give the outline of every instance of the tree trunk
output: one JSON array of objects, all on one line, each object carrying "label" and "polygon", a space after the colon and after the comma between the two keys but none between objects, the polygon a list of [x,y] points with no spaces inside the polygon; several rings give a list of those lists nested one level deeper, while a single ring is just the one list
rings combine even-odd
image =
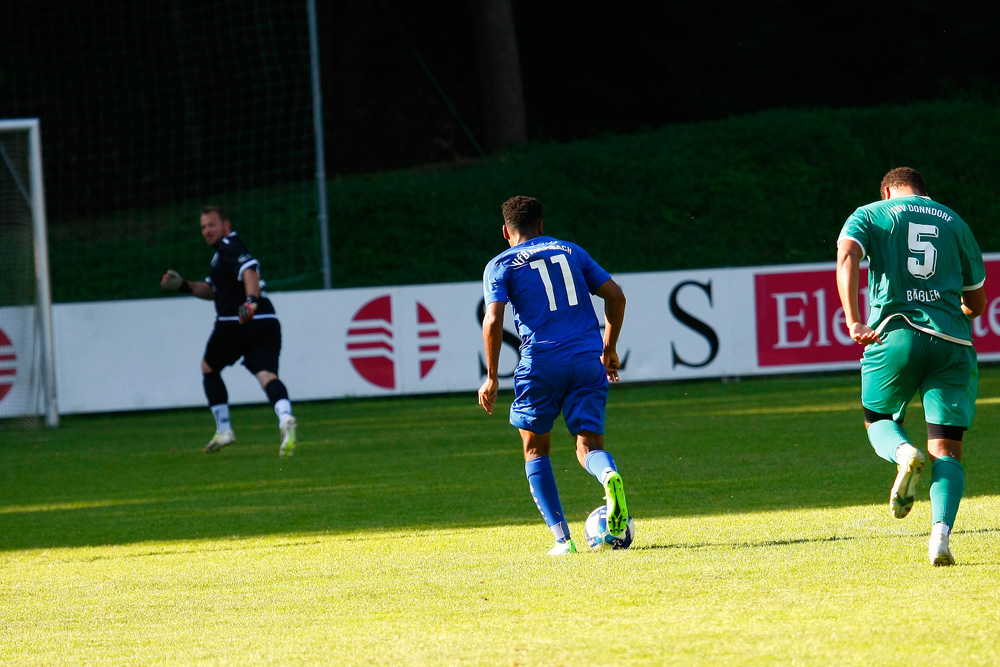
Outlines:
[{"label": "tree trunk", "polygon": [[[335,33],[339,51],[335,67],[326,68],[334,75],[332,90],[323,92],[325,96],[329,94],[336,115],[327,144],[333,146],[327,157],[333,157],[333,166],[338,170],[348,168],[361,149],[362,134],[358,132],[359,110],[362,106],[364,85],[368,72],[368,63],[371,11],[371,3],[366,0],[344,2],[335,19],[339,24]],[[372,165],[365,163],[364,168],[372,169]],[[333,11],[327,7],[323,7],[327,11]]]},{"label": "tree trunk", "polygon": [[485,133],[483,142],[486,151],[492,153],[514,143],[523,143],[527,140],[525,108],[516,36],[510,0],[475,0],[473,13],[476,31],[479,66],[484,109]]}]

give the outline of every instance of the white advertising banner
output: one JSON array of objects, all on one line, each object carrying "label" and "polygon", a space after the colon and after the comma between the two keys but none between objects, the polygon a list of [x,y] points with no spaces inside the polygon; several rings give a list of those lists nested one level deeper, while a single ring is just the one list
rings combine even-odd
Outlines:
[{"label": "white advertising banner", "polygon": [[[834,263],[627,274],[615,275],[628,297],[625,325],[619,343],[623,382],[656,381],[858,368],[861,350],[846,334],[836,288]],[[476,391],[485,373],[481,327],[483,306],[480,282],[279,293],[271,294],[282,325],[283,342],[279,372],[293,401],[376,396]],[[138,301],[61,304],[54,307],[56,382],[60,413],[80,413],[204,406],[200,361],[215,318],[211,302],[176,296]],[[986,314],[975,322],[976,346],[982,360],[1000,360],[1000,297],[991,297]],[[0,336],[0,392],[17,393],[18,378],[29,377],[17,341]],[[223,371],[231,403],[260,403],[266,400],[254,377],[239,365]],[[508,307],[500,367],[502,388],[510,387],[519,343]],[[987,275],[1000,275],[1000,254],[987,256]],[[11,416],[4,396],[0,394],[0,416]],[[594,299],[598,312],[602,314],[602,300]]]}]

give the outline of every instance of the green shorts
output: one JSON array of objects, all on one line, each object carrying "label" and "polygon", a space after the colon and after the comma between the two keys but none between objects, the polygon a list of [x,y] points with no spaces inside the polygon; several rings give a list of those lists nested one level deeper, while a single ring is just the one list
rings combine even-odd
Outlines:
[{"label": "green shorts", "polygon": [[862,403],[865,408],[883,414],[892,414],[895,421],[902,421],[907,405],[918,390],[921,395],[926,423],[969,428],[972,424],[978,388],[978,373],[977,356],[974,347],[957,344],[917,330],[902,321],[887,323],[882,333],[883,343],[867,345],[862,360]]}]

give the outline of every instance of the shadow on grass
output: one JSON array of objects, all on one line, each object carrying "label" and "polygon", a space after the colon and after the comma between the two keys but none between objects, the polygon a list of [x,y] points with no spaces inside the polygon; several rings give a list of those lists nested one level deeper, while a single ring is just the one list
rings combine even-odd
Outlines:
[{"label": "shadow on grass", "polygon": [[[293,460],[277,458],[278,437],[273,413],[261,406],[233,408],[238,443],[215,455],[200,451],[210,419],[203,410],[67,418],[60,430],[19,432],[15,443],[5,430],[0,448],[0,551],[268,535],[353,534],[509,525],[541,525],[527,489],[517,433],[506,422],[502,405],[493,418],[484,414],[470,395],[426,398],[298,404],[302,444]],[[626,480],[631,511],[638,518],[691,517],[883,503],[896,470],[873,454],[864,438],[856,399],[858,381],[853,375],[615,387],[609,409],[607,444]],[[569,435],[560,423],[554,432],[552,459],[565,511],[571,523],[582,522],[591,509],[603,503],[603,488],[577,465]],[[968,492],[996,488],[997,455],[985,447],[967,449]],[[995,432],[1000,422],[1000,409],[991,405],[977,416],[977,433]],[[1000,374],[984,370],[981,386],[997,392]],[[645,545],[653,549],[724,546],[711,544]],[[908,425],[912,433],[923,433],[918,409]],[[763,547],[786,543],[761,541],[734,546]]]},{"label": "shadow on grass", "polygon": [[789,546],[801,544],[826,543],[867,539],[877,539],[871,536],[829,536],[825,537],[786,539],[779,540],[743,541],[719,542],[683,542],[668,544],[644,544],[631,547],[635,551],[650,550],[670,550],[677,549],[688,550],[726,548],[739,548],[743,549],[754,548],[768,548],[782,546]]},{"label": "shadow on grass", "polygon": [[[632,546],[630,550],[637,551],[709,550],[718,549],[736,550],[767,549],[775,547],[846,542],[873,542],[893,539],[910,542],[916,539],[925,540],[927,536],[927,526],[923,525],[913,531],[874,535],[840,535],[806,538],[780,539],[762,539],[758,541],[735,540],[731,541],[678,542],[665,544],[647,543]],[[982,528],[969,530],[957,529],[952,532],[954,536],[993,535],[1000,534],[1000,528]],[[981,562],[974,564],[978,566],[996,564],[1000,561],[995,560],[988,562]],[[967,566],[965,562],[959,566]]]}]

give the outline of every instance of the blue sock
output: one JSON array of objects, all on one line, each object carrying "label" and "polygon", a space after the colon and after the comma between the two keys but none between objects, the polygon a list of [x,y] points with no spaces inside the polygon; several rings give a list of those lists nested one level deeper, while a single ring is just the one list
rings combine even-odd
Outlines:
[{"label": "blue sock", "polygon": [[930,487],[930,494],[932,517],[932,523],[943,522],[952,528],[954,524],[962,497],[964,493],[965,479],[964,466],[956,459],[949,456],[944,456],[936,459],[932,465],[932,477]]},{"label": "blue sock", "polygon": [[892,420],[882,419],[871,424],[867,430],[868,438],[878,456],[892,463],[898,463],[895,456],[896,449],[902,444],[909,443],[907,435],[901,425]]},{"label": "blue sock", "polygon": [[525,470],[532,496],[546,524],[553,533],[557,541],[563,541],[568,540],[570,536],[568,524],[565,519],[549,456],[544,456],[525,462]]},{"label": "blue sock", "polygon": [[604,450],[592,450],[586,455],[584,463],[585,467],[590,474],[597,478],[599,482],[603,483],[603,473],[607,468],[617,471],[617,467],[611,454]]}]

